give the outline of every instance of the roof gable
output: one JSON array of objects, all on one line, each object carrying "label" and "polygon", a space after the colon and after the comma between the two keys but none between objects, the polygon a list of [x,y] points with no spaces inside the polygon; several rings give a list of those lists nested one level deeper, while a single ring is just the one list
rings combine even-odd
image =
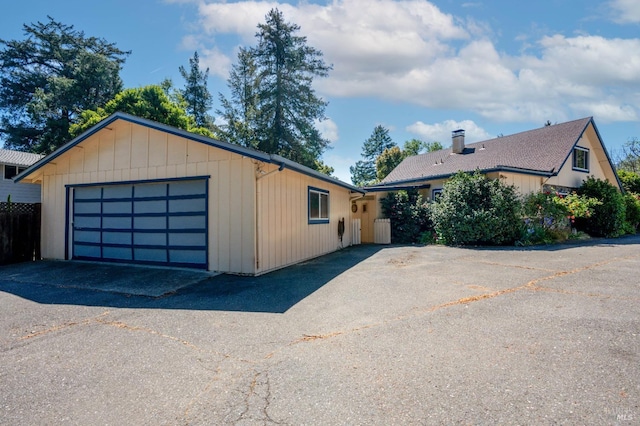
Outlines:
[{"label": "roof gable", "polygon": [[365,193],[363,190],[300,164],[275,154],[268,154],[263,152],[200,135],[157,122],[120,112],[116,112],[47,156],[41,159],[13,179],[18,182],[93,135],[118,120],[122,120],[171,134],[248,157],[267,163],[277,164],[282,168],[287,168],[312,177],[337,185],[355,192]]},{"label": "roof gable", "polygon": [[589,125],[594,125],[592,117],[585,118],[479,142],[467,144],[463,153],[454,154],[448,149],[408,157],[389,174],[380,184],[384,185],[396,183],[448,177],[460,171],[473,171],[478,169],[482,171],[507,170],[519,171],[525,173],[552,176],[560,170],[569,157],[574,147]]}]

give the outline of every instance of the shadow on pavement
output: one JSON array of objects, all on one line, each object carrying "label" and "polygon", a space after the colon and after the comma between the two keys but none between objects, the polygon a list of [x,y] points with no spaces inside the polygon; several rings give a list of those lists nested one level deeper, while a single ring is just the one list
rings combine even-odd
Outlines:
[{"label": "shadow on pavement", "polygon": [[[258,277],[246,277],[227,275],[212,276],[204,272],[73,262],[56,262],[46,261],[0,267],[0,290],[42,304],[58,304],[128,308],[208,310],[283,313],[342,273],[375,254],[385,246],[363,245],[349,248]],[[126,282],[132,287],[127,291]]]}]

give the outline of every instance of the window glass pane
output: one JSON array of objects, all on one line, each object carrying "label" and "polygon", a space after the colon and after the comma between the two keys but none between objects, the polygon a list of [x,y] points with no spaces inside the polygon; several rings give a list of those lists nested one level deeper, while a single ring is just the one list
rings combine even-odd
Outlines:
[{"label": "window glass pane", "polygon": [[14,177],[17,173],[17,167],[15,166],[8,165],[4,165],[4,178],[6,179],[10,179]]},{"label": "window glass pane", "polygon": [[320,194],[320,208],[321,206],[320,214],[320,218],[325,219],[329,218],[329,213],[328,194]]},{"label": "window glass pane", "polygon": [[575,149],[574,152],[574,167],[576,168],[588,170],[588,165],[587,160],[588,152],[584,150],[579,149]]},{"label": "window glass pane", "polygon": [[312,219],[318,219],[320,214],[320,204],[319,193],[318,193],[314,191],[310,191],[309,194],[309,218]]}]

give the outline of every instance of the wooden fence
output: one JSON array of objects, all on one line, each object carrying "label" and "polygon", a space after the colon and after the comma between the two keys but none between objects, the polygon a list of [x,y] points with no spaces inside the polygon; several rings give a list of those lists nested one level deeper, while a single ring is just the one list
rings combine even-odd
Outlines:
[{"label": "wooden fence", "polygon": [[41,257],[40,250],[41,204],[37,204],[0,202],[0,265],[21,262],[39,260]]}]

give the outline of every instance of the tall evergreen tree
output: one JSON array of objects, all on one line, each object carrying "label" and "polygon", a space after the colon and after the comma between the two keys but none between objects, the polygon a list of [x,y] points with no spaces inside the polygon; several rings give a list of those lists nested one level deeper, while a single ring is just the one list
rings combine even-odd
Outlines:
[{"label": "tall evergreen tree", "polygon": [[9,148],[40,153],[48,153],[70,140],[69,127],[78,120],[80,112],[89,109],[95,109],[103,105],[123,88],[119,73],[126,57],[130,52],[123,51],[101,38],[89,37],[82,32],[48,17],[48,22],[23,25],[25,40],[0,40],[3,48],[0,52],[0,134]]},{"label": "tall evergreen tree", "polygon": [[361,156],[363,160],[358,161],[355,165],[350,167],[351,179],[354,185],[363,186],[371,185],[377,181],[376,160],[385,150],[390,149],[396,146],[389,134],[389,130],[378,124],[374,129],[371,135],[363,144]]},{"label": "tall evergreen tree", "polygon": [[325,119],[324,113],[327,103],[316,95],[312,87],[313,77],[326,77],[331,67],[324,63],[321,52],[307,45],[306,37],[295,35],[301,29],[298,25],[285,22],[283,15],[278,9],[272,9],[266,16],[266,23],[258,25],[258,45],[239,54],[239,63],[234,70],[237,74],[230,77],[231,99],[222,98],[223,115],[229,120],[224,127],[226,131],[239,134],[241,143],[248,144],[268,153],[275,153],[312,168],[316,167],[316,161],[327,148],[329,142],[321,136],[315,125],[316,121]]},{"label": "tall evergreen tree", "polygon": [[186,110],[194,119],[197,125],[201,127],[211,127],[213,123],[213,119],[208,112],[213,104],[213,98],[207,87],[207,82],[209,71],[208,67],[204,72],[200,69],[198,52],[196,50],[193,57],[189,59],[190,67],[188,71],[184,66],[179,66],[179,71],[186,82],[186,86],[180,92],[186,103]]},{"label": "tall evergreen tree", "polygon": [[253,148],[258,148],[257,132],[259,99],[258,94],[259,84],[258,69],[251,51],[242,47],[238,54],[238,62],[233,65],[227,83],[231,93],[230,100],[220,94],[221,109],[216,112],[225,120],[221,125],[221,135],[226,141]]}]

